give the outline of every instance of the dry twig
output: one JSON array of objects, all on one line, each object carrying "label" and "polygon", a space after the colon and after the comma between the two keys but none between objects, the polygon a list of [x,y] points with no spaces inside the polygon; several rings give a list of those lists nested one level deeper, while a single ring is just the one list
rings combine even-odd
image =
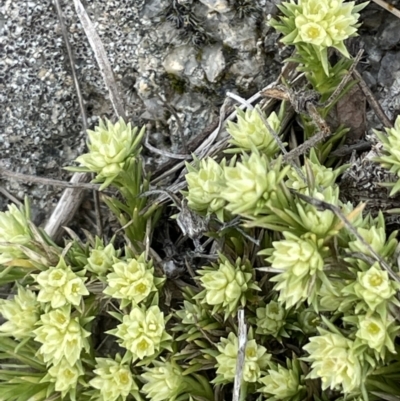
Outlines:
[{"label": "dry twig", "polygon": [[393,126],[392,122],[388,118],[379,103],[375,98],[372,92],[365,82],[360,73],[356,70],[354,70],[353,75],[358,81],[359,86],[363,92],[369,104],[374,111],[377,116],[385,127],[392,128]]},{"label": "dry twig", "polygon": [[87,37],[93,51],[105,84],[109,92],[110,99],[116,115],[126,120],[125,110],[121,94],[118,91],[118,87],[114,77],[114,74],[110,64],[103,44],[94,26],[80,0],[73,0],[76,11]]},{"label": "dry twig", "polygon": [[[101,186],[97,184],[85,183],[76,179],[69,182],[65,181],[41,177],[14,172],[5,169],[0,166],[0,175],[15,180],[27,183],[32,183],[42,185],[47,185],[71,189],[89,190],[93,190],[98,191]],[[78,173],[73,176],[79,174],[83,173]],[[88,180],[90,177],[88,174]]]},{"label": "dry twig", "polygon": [[293,190],[290,191],[301,199],[321,210],[328,210],[335,214],[341,221],[346,228],[366,247],[373,257],[381,266],[385,270],[386,270],[392,279],[397,282],[400,282],[400,277],[396,274],[395,274],[390,266],[371,246],[359,233],[357,230],[349,220],[342,212],[339,207],[324,201],[305,195]]},{"label": "dry twig", "polygon": [[400,18],[400,11],[396,8],[390,4],[389,4],[382,0],[373,0],[374,2],[386,10],[390,12],[397,17]]},{"label": "dry twig", "polygon": [[232,401],[240,401],[240,393],[242,381],[243,371],[245,359],[245,352],[247,341],[247,329],[245,321],[245,314],[243,309],[238,310],[238,351],[236,363],[236,370],[235,374]]}]

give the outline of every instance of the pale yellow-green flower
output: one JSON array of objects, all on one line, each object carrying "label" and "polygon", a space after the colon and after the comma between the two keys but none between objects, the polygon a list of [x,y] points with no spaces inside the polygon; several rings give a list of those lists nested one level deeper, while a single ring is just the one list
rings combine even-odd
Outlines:
[{"label": "pale yellow-green flower", "polygon": [[61,257],[57,266],[48,269],[36,275],[32,275],[36,280],[39,285],[40,290],[37,298],[39,302],[50,303],[52,308],[58,308],[68,304],[79,305],[83,296],[90,294],[84,283],[87,279],[86,277],[82,277],[73,272],[70,266],[67,266],[63,258]]},{"label": "pale yellow-green flower", "polygon": [[100,401],[114,401],[119,400],[123,401],[131,394],[133,395],[138,393],[138,387],[134,379],[131,371],[128,365],[126,365],[109,358],[96,358],[96,369],[94,370],[95,376],[88,384],[99,391],[99,395],[97,399]]},{"label": "pale yellow-green flower", "polygon": [[89,130],[87,131],[89,139],[88,145],[89,153],[79,156],[76,160],[83,167],[67,168],[73,171],[78,171],[93,172],[97,174],[95,182],[103,182],[101,189],[106,188],[123,170],[128,162],[138,154],[140,150],[140,143],[145,131],[145,126],[138,132],[138,127],[132,128],[131,123],[126,124],[121,117],[119,121],[114,124],[108,120],[104,122],[100,120],[99,125],[95,127],[95,131]]},{"label": "pale yellow-green flower", "polygon": [[[357,231],[361,235],[365,242],[367,242],[376,253],[380,254],[385,245],[386,241],[386,233],[384,227],[377,227],[373,226],[367,229],[363,228],[358,228]],[[358,239],[353,240],[355,241],[351,241],[347,244],[352,252],[359,252],[372,257],[370,250]]]},{"label": "pale yellow-green flower", "polygon": [[321,335],[310,338],[309,343],[302,348],[310,354],[305,360],[312,363],[312,370],[307,377],[313,379],[321,378],[322,391],[328,388],[341,390],[346,394],[359,389],[364,378],[361,364],[354,352],[354,342],[339,334],[329,332],[323,329],[319,329]]},{"label": "pale yellow-green flower", "polygon": [[[284,232],[284,240],[272,242],[274,249],[270,258],[267,259],[275,269],[283,271],[270,280],[277,283],[274,289],[280,292],[279,301],[286,304],[286,309],[297,304],[308,300],[310,304],[315,300],[320,283],[319,276],[323,269],[324,264],[323,255],[326,251],[323,245],[323,239],[318,240],[314,234],[309,234],[302,237],[298,237],[290,232]],[[270,250],[260,252],[262,254],[271,254]]]},{"label": "pale yellow-green flower", "polygon": [[183,377],[182,375],[183,371],[178,365],[170,362],[166,362],[163,364],[146,370],[146,372],[141,375],[145,380],[146,382],[141,391],[152,401],[174,400],[182,391],[182,381]]},{"label": "pale yellow-green flower", "polygon": [[[375,159],[375,161],[379,162],[382,166],[390,171],[400,177],[400,115],[396,119],[396,120],[393,128],[385,128],[386,135],[382,132],[374,130],[375,135],[379,138],[383,146],[384,153]],[[393,186],[390,196],[395,195],[400,189],[400,179],[395,183],[389,185]]]},{"label": "pale yellow-green flower", "polygon": [[271,300],[265,307],[257,308],[256,311],[256,333],[258,334],[271,335],[277,337],[281,334],[285,334],[282,330],[285,323],[285,310],[277,301]]},{"label": "pale yellow-green flower", "polygon": [[338,311],[343,300],[343,295],[341,292],[346,285],[343,280],[331,280],[326,282],[322,283],[318,293],[319,299],[319,309],[322,311],[329,311],[333,312]]},{"label": "pale yellow-green flower", "polygon": [[359,11],[366,6],[367,3],[357,5],[353,2],[346,2],[343,0],[299,0],[297,3],[292,0],[289,2],[285,2],[279,7],[284,16],[280,18],[280,21],[272,20],[271,25],[286,36],[281,41],[286,44],[292,44],[303,43],[315,46],[321,54],[320,58],[326,74],[328,74],[328,70],[327,47],[334,47],[346,57],[350,56],[343,42],[344,40],[357,34]]},{"label": "pale yellow-green flower", "polygon": [[89,350],[89,344],[87,338],[91,334],[82,328],[80,323],[78,317],[72,318],[71,315],[70,306],[65,306],[49,312],[40,316],[41,326],[32,332],[36,335],[35,341],[42,343],[38,353],[42,355],[45,362],[51,362],[56,365],[64,358],[72,366],[79,360],[82,349]]},{"label": "pale yellow-green flower", "polygon": [[188,190],[185,194],[189,208],[195,211],[208,214],[215,213],[220,217],[223,212],[222,208],[225,204],[225,200],[221,198],[221,191],[225,184],[224,169],[225,161],[223,161],[219,164],[209,156],[199,162],[199,168],[197,169],[189,164],[185,164],[189,172],[185,176],[188,186]]},{"label": "pale yellow-green flower", "polygon": [[[256,149],[270,157],[272,157],[278,152],[279,147],[274,138],[274,137],[267,128],[259,114],[262,112],[255,109],[251,110],[247,109],[245,112],[237,108],[237,122],[227,121],[227,130],[231,137],[230,143],[235,146],[237,151],[251,151]],[[275,133],[279,132],[281,122],[275,112],[272,112],[266,119]]]},{"label": "pale yellow-green flower", "polygon": [[[338,221],[338,219],[332,211],[328,210],[322,210],[318,209],[313,205],[307,202],[300,201],[296,203],[298,218],[297,216],[298,223],[302,226],[304,231],[314,233],[320,238],[326,238],[327,236],[337,234],[336,226]],[[304,190],[305,195],[312,197],[318,200],[326,202],[337,206],[339,203],[339,187],[327,187],[326,189],[310,191],[307,189]]]},{"label": "pale yellow-green flower", "polygon": [[355,294],[367,304],[371,311],[375,311],[379,305],[386,302],[392,298],[396,291],[394,285],[389,278],[387,272],[382,270],[377,262],[366,272],[357,272],[357,282],[354,287]]},{"label": "pale yellow-green flower", "polygon": [[151,401],[173,401],[183,394],[197,396],[205,400],[214,401],[213,392],[207,379],[199,375],[183,375],[183,369],[173,361],[162,362],[158,361],[154,361],[155,367],[145,369],[146,371],[141,376],[146,382],[142,388],[141,392],[145,394]]},{"label": "pale yellow-green flower", "polygon": [[261,213],[269,212],[269,206],[274,205],[278,198],[279,185],[290,167],[288,166],[281,168],[281,159],[276,160],[272,168],[270,161],[266,155],[261,155],[257,152],[253,152],[250,156],[243,154],[241,162],[237,162],[235,167],[225,167],[225,175],[226,185],[222,192],[221,196],[227,201],[226,209],[235,214],[239,214],[249,216],[256,216]]},{"label": "pale yellow-green flower", "polygon": [[87,260],[87,264],[84,268],[100,276],[103,276],[112,270],[112,265],[115,263],[113,259],[119,257],[120,251],[115,250],[114,246],[111,243],[104,247],[102,243],[96,239],[96,245],[95,249],[91,249],[89,258]]},{"label": "pale yellow-green flower", "polygon": [[164,315],[160,310],[158,306],[152,306],[147,309],[133,306],[129,315],[124,315],[122,323],[118,325],[116,329],[111,330],[107,333],[113,334],[120,339],[119,343],[133,354],[134,358],[143,359],[147,357],[151,357],[167,346],[171,336],[165,330],[165,324]]},{"label": "pale yellow-green flower", "polygon": [[108,286],[103,292],[105,294],[117,299],[122,299],[121,307],[124,307],[129,304],[132,303],[136,305],[148,297],[150,293],[156,291],[156,284],[160,284],[164,280],[159,278],[154,278],[154,269],[152,265],[152,261],[146,262],[144,253],[136,258],[129,259],[126,261],[118,261],[112,265],[113,272],[112,272],[107,275],[107,280]]},{"label": "pale yellow-green flower", "polygon": [[[221,338],[221,342],[217,346],[218,350],[220,354],[216,357],[217,363],[217,378],[212,382],[217,383],[222,383],[233,382],[235,377],[237,357],[239,346],[238,337],[232,332],[228,334],[228,338]],[[267,353],[266,348],[257,344],[255,340],[247,340],[245,351],[245,357],[243,369],[243,380],[249,383],[253,383],[258,381],[261,375],[261,373],[266,367],[271,359],[271,355]]]},{"label": "pale yellow-green flower", "polygon": [[264,385],[259,391],[267,396],[269,401],[295,401],[303,399],[305,390],[304,381],[299,368],[298,362],[294,361],[293,368],[288,369],[278,364],[270,363],[267,375],[259,379],[259,382]]},{"label": "pale yellow-green flower", "polygon": [[306,159],[304,165],[301,167],[303,174],[307,179],[300,177],[297,171],[293,167],[287,172],[288,179],[285,183],[286,186],[302,193],[306,193],[310,186],[317,189],[323,189],[334,186],[337,177],[347,169],[348,164],[336,169],[328,168],[320,164],[316,153],[313,148],[310,152],[310,157]]},{"label": "pale yellow-green flower", "polygon": [[211,267],[204,267],[199,271],[201,284],[204,290],[195,297],[202,298],[204,303],[213,306],[213,313],[224,310],[226,319],[230,315],[234,315],[239,306],[245,307],[246,301],[246,293],[248,294],[250,290],[260,290],[253,281],[253,275],[251,266],[247,263],[243,264],[239,257],[234,266],[224,255],[220,254],[220,263]]},{"label": "pale yellow-green flower", "polygon": [[395,321],[389,314],[385,319],[378,315],[367,316],[366,314],[362,316],[358,316],[358,330],[356,333],[356,337],[364,344],[375,351],[380,358],[384,359],[387,350],[394,355],[396,353],[393,340],[397,333],[399,327],[394,325]]},{"label": "pale yellow-green flower", "polygon": [[39,318],[40,309],[35,294],[31,291],[22,287],[18,287],[18,294],[11,300],[0,300],[0,313],[7,321],[0,326],[0,332],[5,333],[18,339],[22,339],[32,337],[34,333],[32,333]]},{"label": "pale yellow-green flower", "polygon": [[63,398],[70,390],[74,390],[76,388],[79,377],[83,375],[84,373],[83,369],[79,361],[74,365],[69,364],[66,359],[63,358],[60,362],[55,365],[51,366],[48,370],[48,374],[46,377],[48,380],[55,383],[55,390],[61,393]]},{"label": "pale yellow-green flower", "polygon": [[[27,217],[23,209],[19,210],[14,204],[12,204],[8,206],[8,211],[4,212],[0,212],[0,260],[0,264],[4,264],[16,258],[26,258],[22,252],[12,245],[27,245],[33,238],[31,231],[29,228]],[[5,244],[1,244],[2,243],[9,243],[9,245]]]}]

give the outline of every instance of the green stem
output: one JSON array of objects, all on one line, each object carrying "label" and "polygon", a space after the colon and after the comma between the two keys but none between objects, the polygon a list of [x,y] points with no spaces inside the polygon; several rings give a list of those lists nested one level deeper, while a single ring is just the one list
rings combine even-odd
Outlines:
[{"label": "green stem", "polygon": [[240,393],[239,401],[246,401],[247,394],[248,388],[248,383],[247,383],[244,381],[242,381]]}]

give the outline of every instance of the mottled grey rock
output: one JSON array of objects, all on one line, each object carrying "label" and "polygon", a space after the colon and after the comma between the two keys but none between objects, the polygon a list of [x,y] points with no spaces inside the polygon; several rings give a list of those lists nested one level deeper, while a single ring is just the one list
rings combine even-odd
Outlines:
[{"label": "mottled grey rock", "polygon": [[212,19],[217,27],[216,35],[222,42],[225,45],[240,52],[246,52],[253,51],[256,47],[257,38],[256,35],[256,22],[252,20],[240,20],[235,23],[225,17],[219,17],[215,14]]},{"label": "mottled grey rock", "polygon": [[388,50],[392,49],[400,43],[400,19],[393,16],[388,16],[388,18],[381,24],[381,28],[378,33],[377,40],[381,49]]},{"label": "mottled grey rock", "polygon": [[208,46],[203,49],[202,56],[201,65],[206,75],[207,79],[211,82],[215,82],[219,76],[225,68],[226,64],[225,59],[223,54],[223,50],[221,45],[211,45],[213,46]]},{"label": "mottled grey rock", "polygon": [[181,46],[181,47],[173,49],[166,57],[163,63],[163,66],[168,73],[183,77],[184,76],[187,63],[190,63],[190,65],[197,65],[196,56],[196,51],[193,47],[189,46]]},{"label": "mottled grey rock", "polygon": [[226,0],[200,0],[200,2],[204,4],[208,7],[210,11],[212,11],[220,13],[224,13],[230,11],[230,7],[228,1]]},{"label": "mottled grey rock", "polygon": [[379,84],[390,87],[392,84],[400,74],[400,52],[387,52],[385,56],[381,59],[381,66],[378,75],[378,80]]},{"label": "mottled grey rock", "polygon": [[400,69],[398,68],[397,72],[393,75],[394,79],[389,87],[385,89],[384,93],[381,96],[380,101],[381,105],[390,120],[394,121],[397,116],[400,115]]},{"label": "mottled grey rock", "polygon": [[[248,96],[272,81],[280,68],[281,56],[271,57],[264,51],[263,42],[273,32],[266,27],[267,15],[275,6],[277,0],[257,0],[245,2],[237,0],[201,1],[185,0],[87,0],[83,3],[99,34],[114,72],[120,94],[126,105],[126,112],[133,125],[141,126],[146,124],[149,141],[161,149],[177,152],[182,150],[181,134],[176,115],[180,121],[185,140],[201,133],[211,122],[218,119],[219,108],[227,90]],[[57,15],[52,1],[2,0],[0,4],[0,139],[0,165],[13,171],[66,180],[71,176],[62,167],[72,164],[74,159],[86,150],[86,134],[83,130],[78,101],[73,83],[69,62]],[[75,56],[75,66],[84,100],[89,128],[93,128],[100,117],[114,118],[114,114],[94,56],[71,1],[60,0],[72,50]],[[0,181],[10,192],[21,199],[27,194],[31,197],[33,208],[44,211],[48,216],[60,195],[61,189],[40,185],[29,185],[20,182]],[[153,168],[165,161],[163,157],[146,153],[145,163]]]}]

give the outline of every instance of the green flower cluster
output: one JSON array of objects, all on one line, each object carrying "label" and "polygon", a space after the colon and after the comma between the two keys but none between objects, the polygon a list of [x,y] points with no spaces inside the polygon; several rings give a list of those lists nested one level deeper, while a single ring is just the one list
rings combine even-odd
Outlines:
[{"label": "green flower cluster", "polygon": [[220,164],[211,158],[207,158],[199,161],[199,168],[197,169],[187,163],[186,165],[188,172],[185,177],[188,185],[188,190],[186,193],[186,198],[188,202],[188,206],[193,210],[198,212],[207,214],[216,213],[220,220],[223,220],[223,208],[226,202],[220,197],[221,191],[225,184],[224,177],[224,161]]},{"label": "green flower cluster", "polygon": [[117,299],[121,299],[121,306],[122,308],[131,303],[136,306],[149,296],[151,292],[157,291],[156,285],[160,285],[164,280],[164,279],[154,277],[154,269],[152,266],[152,262],[146,262],[144,253],[138,257],[129,259],[125,261],[118,261],[115,257],[112,267],[113,272],[109,273],[107,276],[107,286],[103,293]]},{"label": "green flower cluster", "polygon": [[202,302],[213,307],[213,314],[221,311],[225,311],[225,319],[231,315],[235,315],[239,306],[245,307],[246,301],[246,297],[250,295],[252,290],[257,291],[261,289],[254,283],[252,269],[248,262],[243,264],[239,257],[233,265],[224,255],[219,254],[220,264],[212,267],[205,267],[197,272],[201,275],[199,278],[204,290],[197,295],[194,299],[202,299]]},{"label": "green flower cluster", "polygon": [[[217,376],[213,383],[233,382],[236,371],[236,365],[239,346],[239,341],[237,337],[234,333],[230,333],[227,338],[221,338],[221,342],[217,346],[219,353],[216,357],[217,365]],[[266,348],[257,344],[254,339],[247,341],[245,349],[245,356],[243,370],[243,381],[249,383],[253,383],[258,381],[261,375],[261,372],[267,367],[271,357],[267,352]]]},{"label": "green flower cluster", "polygon": [[85,271],[80,272],[80,276],[73,272],[70,266],[66,265],[65,260],[61,257],[57,266],[48,269],[34,276],[39,286],[40,290],[37,298],[39,302],[46,303],[50,303],[52,308],[59,308],[69,304],[74,305],[79,305],[83,296],[90,295],[84,283],[87,279],[86,277],[82,277]]},{"label": "green flower cluster", "polygon": [[[382,144],[383,148],[383,154],[375,158],[375,161],[379,162],[384,168],[395,174],[400,177],[400,115],[396,119],[396,120],[393,128],[385,128],[386,134],[377,130],[374,130],[375,135],[376,135]],[[396,194],[400,191],[400,178],[395,183],[387,183],[388,186],[393,187],[390,193],[390,197]]]},{"label": "green flower cluster", "polygon": [[165,324],[164,315],[160,310],[158,306],[152,306],[148,308],[133,306],[129,314],[123,316],[122,321],[115,329],[109,331],[108,333],[112,334],[119,338],[119,343],[132,353],[134,359],[143,359],[147,357],[152,357],[168,346],[168,343],[171,337],[165,330]]},{"label": "green flower cluster", "polygon": [[277,364],[270,362],[269,365],[268,374],[260,379],[258,381],[264,385],[259,391],[267,396],[269,401],[298,401],[302,400],[305,394],[304,377],[301,373],[298,361],[294,359],[293,364],[289,359],[287,362],[289,369]]},{"label": "green flower cluster", "polygon": [[133,128],[129,122],[127,125],[121,117],[118,122],[114,124],[110,121],[106,120],[104,121],[100,120],[99,125],[95,127],[95,131],[89,130],[87,132],[89,139],[88,143],[89,153],[80,156],[75,160],[83,167],[69,167],[68,170],[72,171],[93,172],[97,174],[96,178],[93,182],[102,182],[101,189],[104,189],[114,181],[124,169],[128,168],[130,161],[138,155],[140,151],[140,144],[145,132],[144,126],[139,133],[137,127]]},{"label": "green flower cluster", "polygon": [[256,334],[271,335],[274,337],[279,338],[282,336],[289,336],[284,329],[285,321],[285,309],[281,305],[281,304],[273,300],[264,307],[258,308],[256,310]]},{"label": "green flower cluster", "polygon": [[26,212],[22,207],[20,211],[15,205],[8,205],[8,211],[0,213],[0,244],[0,264],[6,264],[10,262],[14,259],[22,258],[26,258],[25,254],[19,249],[18,245],[27,245],[34,239],[29,226]]},{"label": "green flower cluster", "polygon": [[146,381],[141,391],[152,401],[160,401],[169,400],[173,401],[177,399],[187,399],[189,393],[202,399],[211,401],[214,399],[213,392],[209,383],[205,378],[200,375],[183,375],[183,371],[179,365],[172,361],[168,362],[159,362],[158,360],[153,368],[149,368],[140,376]]},{"label": "green flower cluster", "polygon": [[[289,308],[307,300],[310,304],[316,301],[316,297],[320,286],[323,273],[324,262],[323,257],[327,250],[323,244],[323,240],[318,240],[315,234],[305,235],[301,238],[289,232],[283,232],[285,240],[273,242],[274,249],[271,256],[267,261],[270,262],[272,267],[282,272],[271,279],[272,282],[276,282],[275,290],[280,292],[279,301],[284,304]],[[271,250],[265,250],[260,254],[271,254]]]},{"label": "green flower cluster", "polygon": [[94,248],[90,250],[90,255],[87,259],[87,264],[85,265],[85,269],[100,276],[104,276],[111,270],[114,263],[114,258],[118,258],[121,252],[115,249],[112,243],[110,243],[106,246],[104,246],[103,242],[96,238],[96,243]]},{"label": "green flower cluster", "polygon": [[138,398],[138,387],[134,379],[129,366],[124,364],[120,361],[118,361],[108,358],[96,358],[96,367],[94,370],[95,377],[89,382],[90,386],[97,390],[94,394],[95,397],[101,401],[115,401],[119,399],[125,400],[130,394]]},{"label": "green flower cluster", "polygon": [[318,51],[319,57],[327,76],[329,74],[327,48],[332,47],[336,49],[346,57],[350,57],[344,42],[348,37],[356,36],[358,25],[359,13],[368,3],[363,3],[355,6],[355,2],[346,2],[343,0],[298,0],[298,2],[292,0],[289,2],[285,2],[278,6],[281,11],[284,15],[279,21],[275,20],[271,20],[270,24],[278,31],[285,35],[281,42],[288,44],[294,44],[303,43],[314,46]]},{"label": "green flower cluster", "polygon": [[48,374],[44,377],[43,381],[46,382],[54,383],[55,391],[60,392],[63,399],[68,393],[73,394],[77,385],[79,378],[84,375],[84,371],[79,360],[75,365],[71,365],[66,359],[62,359],[59,363],[52,366],[48,369]]},{"label": "green flower cluster", "polygon": [[[268,129],[260,116],[261,110],[255,110],[257,109],[243,111],[239,109],[236,110],[237,118],[237,122],[227,121],[227,130],[231,137],[230,143],[237,147],[229,150],[229,152],[234,151],[236,152],[241,151],[252,151],[256,149],[265,154],[269,157],[273,157],[279,151],[279,147],[274,137]],[[266,119],[269,124],[275,133],[279,132],[281,121],[274,111]]]},{"label": "green flower cluster", "polygon": [[7,321],[0,326],[0,332],[12,335],[17,339],[22,339],[32,337],[32,333],[39,318],[40,310],[40,305],[34,292],[31,291],[22,287],[18,287],[18,294],[11,300],[0,300],[0,313]]},{"label": "green flower cluster", "polygon": [[79,318],[71,316],[71,310],[70,306],[65,306],[40,315],[40,326],[33,331],[36,341],[42,344],[39,350],[39,354],[41,354],[45,362],[50,362],[56,365],[64,359],[72,366],[79,360],[82,350],[89,351],[89,343],[87,338],[91,334],[82,328]]},{"label": "green flower cluster", "polygon": [[359,389],[361,384],[365,377],[360,361],[355,352],[354,343],[350,340],[339,334],[333,333],[320,329],[320,335],[315,337],[310,338],[310,342],[303,349],[310,354],[305,360],[311,362],[312,370],[308,376],[310,379],[321,378],[322,388],[324,390],[328,388],[332,389],[343,389],[344,393],[350,393]]}]

